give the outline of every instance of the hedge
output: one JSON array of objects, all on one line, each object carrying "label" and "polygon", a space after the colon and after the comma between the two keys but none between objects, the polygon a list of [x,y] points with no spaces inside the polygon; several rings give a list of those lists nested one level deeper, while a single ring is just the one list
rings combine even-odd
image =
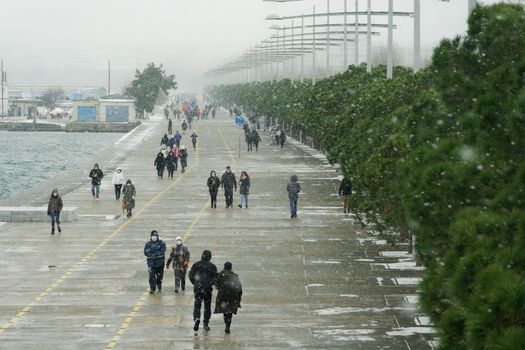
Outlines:
[{"label": "hedge", "polygon": [[417,253],[426,268],[420,288],[422,310],[430,315],[437,328],[441,349],[525,349],[525,39],[525,11],[521,5],[499,4],[477,7],[470,16],[466,35],[443,41],[435,50],[429,67],[415,74],[406,68],[396,67],[394,80],[385,80],[385,67],[376,67],[369,75],[364,66],[351,66],[343,73],[321,80],[313,88],[309,81],[298,83],[289,80],[209,87],[208,93],[225,105],[242,105],[252,113],[279,118],[303,130],[321,142],[331,161],[339,163],[345,175],[353,180],[355,192],[352,197],[351,208],[379,229],[417,235]]}]

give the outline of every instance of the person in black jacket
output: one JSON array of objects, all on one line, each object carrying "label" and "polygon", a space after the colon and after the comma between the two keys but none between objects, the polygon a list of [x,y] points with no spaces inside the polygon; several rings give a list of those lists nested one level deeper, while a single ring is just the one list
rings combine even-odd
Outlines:
[{"label": "person in black jacket", "polygon": [[339,190],[339,196],[341,196],[343,200],[344,208],[344,213],[348,213],[349,211],[349,198],[352,193],[352,184],[350,180],[348,178],[344,177],[340,185]]},{"label": "person in black jacket", "polygon": [[165,161],[164,156],[162,152],[159,152],[156,157],[154,162],[154,166],[156,167],[159,178],[160,179],[162,179],[165,166]]},{"label": "person in black jacket", "polygon": [[59,194],[57,188],[54,188],[50,197],[47,210],[47,215],[51,217],[51,224],[52,226],[51,235],[54,235],[55,231],[55,222],[57,225],[59,234],[61,232],[60,219],[60,213],[63,208],[63,203],[62,199]]},{"label": "person in black jacket", "polygon": [[203,322],[205,331],[209,331],[210,329],[208,324],[211,317],[211,305],[213,286],[216,282],[218,274],[217,268],[214,264],[210,262],[212,255],[209,250],[204,250],[200,261],[192,265],[191,269],[189,273],[189,278],[194,287],[194,305],[193,316],[195,324],[194,325],[194,330],[196,333],[199,329],[202,302],[204,301],[204,317]]},{"label": "person in black jacket", "polygon": [[98,163],[94,163],[94,168],[90,171],[89,176],[92,180],[91,185],[91,189],[93,197],[97,200],[99,200],[100,189],[101,181],[104,175],[102,171],[99,167]]},{"label": "person in black jacket", "polygon": [[213,169],[210,173],[210,176],[207,181],[207,186],[208,186],[211,199],[211,208],[216,208],[217,202],[217,196],[218,190],[221,184],[221,183],[220,179],[216,176],[216,173]]},{"label": "person in black jacket", "polygon": [[221,180],[221,185],[224,189],[226,205],[226,208],[230,208],[229,207],[233,208],[233,193],[234,189],[237,190],[237,184],[235,175],[232,173],[230,165],[226,167],[226,172],[222,175]]},{"label": "person in black jacket", "polygon": [[169,138],[167,134],[164,134],[163,138],[162,138],[160,143],[161,147],[163,145],[168,145],[169,139]]}]

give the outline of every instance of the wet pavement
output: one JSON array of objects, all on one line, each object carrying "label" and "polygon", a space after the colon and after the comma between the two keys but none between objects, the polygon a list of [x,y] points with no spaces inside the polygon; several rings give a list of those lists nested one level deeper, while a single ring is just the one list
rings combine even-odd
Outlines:
[{"label": "wet pavement", "polygon": [[[196,127],[199,136],[197,152],[192,150],[188,134],[183,139],[189,150],[189,170],[184,174],[177,172],[174,179],[158,180],[153,163],[166,122],[153,118],[121,145],[136,148],[121,162],[126,178],[132,179],[137,189],[137,206],[131,219],[121,216],[119,204],[114,199],[111,181],[112,170],[101,164],[106,173],[100,201],[93,200],[88,186],[83,186],[63,196],[65,205],[79,208],[80,221],[63,224],[63,233],[51,237],[49,225],[41,223],[0,223],[0,349],[387,349],[430,349],[434,342],[428,319],[417,310],[416,285],[422,274],[408,253],[408,245],[391,246],[368,230],[354,223],[353,216],[344,213],[337,193],[340,173],[320,155],[293,142],[282,150],[270,144],[265,132],[261,132],[264,143],[257,152],[246,153],[244,143],[238,160],[238,129],[223,111],[216,120],[200,121]],[[242,310],[233,318],[232,335],[225,335],[222,315],[212,315],[210,332],[194,334],[192,312],[193,297],[191,283],[184,293],[174,294],[172,270],[166,270],[162,294],[149,294],[143,248],[152,229],[157,229],[170,249],[177,235],[183,235],[196,263],[204,248],[212,251],[212,261],[221,269],[225,261],[231,261],[243,284]],[[249,209],[238,209],[238,191],[234,195],[235,208],[225,210],[223,194],[219,193],[218,209],[209,208],[206,180],[213,168],[221,175],[228,164],[238,178],[243,169],[250,174],[252,184],[249,199]],[[286,191],[287,180],[295,173],[303,184],[297,219],[290,220]]]}]

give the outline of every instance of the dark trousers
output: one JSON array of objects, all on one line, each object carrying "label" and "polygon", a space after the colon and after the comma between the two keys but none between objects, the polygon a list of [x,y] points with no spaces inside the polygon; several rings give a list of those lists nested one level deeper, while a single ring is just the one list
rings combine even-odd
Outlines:
[{"label": "dark trousers", "polygon": [[217,198],[218,190],[210,190],[209,193],[210,193],[211,201],[211,206],[212,208],[216,208]]},{"label": "dark trousers", "polygon": [[167,169],[168,173],[168,177],[169,177],[173,178],[173,175],[175,170],[175,166],[171,167],[172,166],[168,166]]},{"label": "dark trousers", "polygon": [[121,196],[121,190],[123,185],[121,184],[116,184],[115,186],[114,184],[115,190],[116,201],[117,200],[119,200]]},{"label": "dark trousers", "polygon": [[160,176],[162,179],[163,175],[164,169],[163,167],[161,168],[157,168],[158,176]]},{"label": "dark trousers", "polygon": [[204,300],[204,317],[203,321],[206,326],[211,318],[211,311],[212,289],[208,290],[194,290],[194,309],[193,313],[194,321],[201,318],[200,317],[202,303]]},{"label": "dark trousers", "polygon": [[232,206],[233,204],[233,188],[225,188],[225,194],[226,206]]},{"label": "dark trousers", "polygon": [[185,290],[186,274],[186,269],[184,268],[175,268],[174,270],[175,284],[175,290],[179,290],[180,289]]},{"label": "dark trousers", "polygon": [[232,320],[233,314],[231,313],[224,313],[223,316],[225,324],[228,328],[230,327]]},{"label": "dark trousers", "polygon": [[164,264],[163,264],[159,266],[150,266],[148,267],[149,277],[150,290],[154,292],[158,286],[159,291],[160,290],[162,286],[163,275],[164,269]]}]

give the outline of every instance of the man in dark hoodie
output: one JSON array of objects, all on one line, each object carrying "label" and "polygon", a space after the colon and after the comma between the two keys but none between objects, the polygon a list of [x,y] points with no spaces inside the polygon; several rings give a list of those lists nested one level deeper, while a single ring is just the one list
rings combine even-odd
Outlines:
[{"label": "man in dark hoodie", "polygon": [[98,163],[94,163],[94,168],[90,171],[89,176],[92,180],[91,184],[91,188],[93,197],[97,200],[99,200],[100,188],[101,182],[104,175],[102,171],[99,167]]},{"label": "man in dark hoodie", "polygon": [[202,302],[204,301],[204,317],[203,322],[205,331],[209,331],[210,329],[208,324],[211,317],[211,312],[212,288],[216,281],[218,274],[217,266],[210,262],[212,255],[209,250],[204,250],[200,261],[192,265],[189,275],[190,282],[194,285],[194,306],[193,315],[195,324],[194,325],[194,330],[196,333],[199,329]]},{"label": "man in dark hoodie", "polygon": [[226,208],[233,208],[233,193],[234,189],[237,190],[237,184],[235,174],[231,171],[231,167],[227,165],[226,170],[226,172],[222,175],[221,180],[221,185],[224,189],[226,205]]}]

